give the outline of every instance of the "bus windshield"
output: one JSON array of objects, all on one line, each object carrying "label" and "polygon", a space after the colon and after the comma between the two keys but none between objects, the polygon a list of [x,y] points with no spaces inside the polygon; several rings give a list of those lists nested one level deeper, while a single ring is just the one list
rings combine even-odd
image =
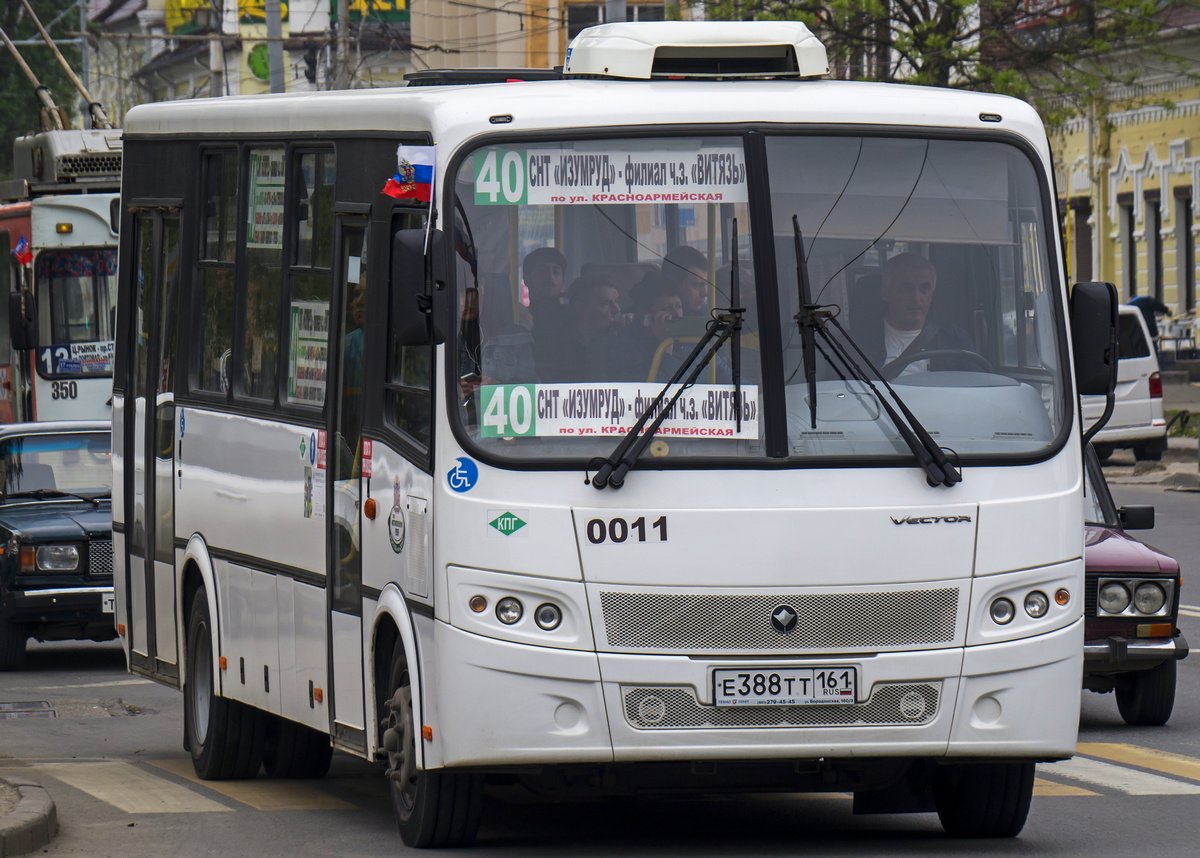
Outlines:
[{"label": "bus windshield", "polygon": [[[771,453],[801,460],[858,457],[912,459],[900,432],[862,378],[886,379],[939,444],[961,456],[1036,455],[1057,441],[1070,412],[1062,376],[1060,309],[1056,301],[1042,186],[1027,155],[1008,143],[911,137],[775,134],[766,138],[765,163],[756,163],[736,135],[490,144],[467,155],[456,172],[454,232],[458,317],[451,357],[461,396],[457,415],[474,444],[496,457],[532,460],[606,457],[686,357],[717,313],[736,302],[746,309],[739,337],[725,344],[664,420],[648,453],[660,458],[755,458],[766,456],[764,409],[787,421],[787,450]],[[819,337],[812,373],[806,371],[796,318],[799,308],[797,241],[814,303],[823,307],[826,331],[854,361],[851,366]]]},{"label": "bus windshield", "polygon": [[115,248],[77,248],[66,250],[48,250],[39,255],[36,270],[40,303],[43,309],[41,338],[44,344],[63,344],[105,341],[113,338],[110,322],[111,310],[114,304],[117,252]]}]

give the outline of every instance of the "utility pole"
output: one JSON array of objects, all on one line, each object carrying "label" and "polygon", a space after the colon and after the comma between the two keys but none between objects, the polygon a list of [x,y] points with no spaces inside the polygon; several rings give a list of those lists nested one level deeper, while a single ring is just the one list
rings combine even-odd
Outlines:
[{"label": "utility pole", "polygon": [[268,46],[268,58],[270,93],[281,93],[285,91],[283,76],[283,54],[280,0],[266,0],[265,11]]},{"label": "utility pole", "polygon": [[348,29],[349,23],[349,13],[347,0],[337,0],[336,78],[335,89],[348,89],[350,85]]}]

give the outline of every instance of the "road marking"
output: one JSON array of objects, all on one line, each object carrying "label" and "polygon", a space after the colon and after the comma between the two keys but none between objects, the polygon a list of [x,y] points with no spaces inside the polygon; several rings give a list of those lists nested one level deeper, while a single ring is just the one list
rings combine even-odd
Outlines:
[{"label": "road marking", "polygon": [[1098,796],[1098,793],[1080,787],[1048,781],[1039,777],[1035,778],[1033,795],[1048,797],[1078,796],[1093,797]]},{"label": "road marking", "polygon": [[1183,755],[1133,745],[1118,743],[1081,743],[1077,745],[1078,753],[1093,757],[1097,757],[1118,763],[1122,763],[1194,780],[1200,781],[1200,759]]},{"label": "road marking", "polygon": [[1196,618],[1200,618],[1200,609],[1194,609],[1181,607],[1178,613],[1181,615]]},{"label": "road marking", "polygon": [[1191,611],[1200,612],[1200,606],[1194,605],[1187,605],[1181,604],[1180,607]]},{"label": "road marking", "polygon": [[1064,778],[1118,791],[1131,795],[1179,795],[1200,794],[1200,785],[1185,782],[1083,757],[1077,757],[1070,760],[1041,766],[1039,771],[1057,778]]},{"label": "road marking", "polygon": [[190,759],[175,759],[148,760],[153,765],[203,788],[213,791],[259,810],[269,811],[290,810],[340,810],[353,809],[354,805],[337,798],[303,780],[280,780],[258,779],[215,781],[205,781],[197,777]]},{"label": "road marking", "polygon": [[155,683],[144,679],[128,679],[103,682],[61,685],[46,685],[11,688],[7,691],[33,691],[56,690],[69,690],[83,688],[100,688],[139,685],[150,685]]},{"label": "road marking", "polygon": [[186,787],[127,763],[117,762],[93,763],[45,763],[32,766],[32,770],[44,773],[128,813],[186,813],[229,812],[233,810]]}]

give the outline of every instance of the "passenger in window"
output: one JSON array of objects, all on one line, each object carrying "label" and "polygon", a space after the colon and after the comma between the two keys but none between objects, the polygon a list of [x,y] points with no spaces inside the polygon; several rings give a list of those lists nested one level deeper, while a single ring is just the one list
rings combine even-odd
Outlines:
[{"label": "passenger in window", "polygon": [[704,254],[695,248],[687,245],[681,245],[669,251],[663,259],[662,272],[666,282],[678,292],[681,298],[684,316],[697,316],[707,317],[709,312],[709,295],[708,264]]},{"label": "passenger in window", "polygon": [[[612,381],[612,367],[621,342],[616,335],[629,320],[620,307],[620,295],[618,289],[599,275],[587,274],[576,279],[568,290],[572,320],[564,335],[556,338],[559,345],[555,360],[539,367],[543,381]],[[535,345],[539,336],[535,333]]]},{"label": "passenger in window", "polygon": [[650,271],[630,291],[631,323],[621,328],[617,335],[619,342],[612,365],[614,380],[631,380],[644,381],[652,379],[656,355],[660,364],[678,351],[671,325],[684,317],[682,300],[678,292],[660,272]]},{"label": "passenger in window", "polygon": [[534,358],[538,372],[544,378],[554,373],[554,363],[564,347],[562,340],[574,322],[564,302],[565,294],[563,289],[566,260],[561,252],[551,246],[532,250],[522,261],[522,282],[528,297],[528,309],[521,314],[523,327],[533,332]]},{"label": "passenger in window", "polygon": [[975,348],[965,331],[951,324],[943,324],[929,318],[937,286],[937,272],[933,264],[916,252],[905,252],[891,258],[885,263],[879,293],[881,312],[878,329],[871,330],[870,319],[865,326],[862,319],[855,323],[855,339],[886,379],[932,369],[979,369],[979,363],[942,357],[931,360],[913,358],[924,351],[947,350],[974,352]]}]

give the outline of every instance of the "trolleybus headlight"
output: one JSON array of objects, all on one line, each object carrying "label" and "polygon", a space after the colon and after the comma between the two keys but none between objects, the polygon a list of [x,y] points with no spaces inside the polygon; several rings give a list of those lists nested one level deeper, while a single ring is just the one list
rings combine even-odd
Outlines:
[{"label": "trolleybus headlight", "polygon": [[1143,582],[1136,587],[1133,597],[1134,606],[1140,613],[1150,615],[1160,613],[1166,601],[1166,595],[1164,590],[1159,584],[1151,582]]},{"label": "trolleybus headlight", "polygon": [[562,618],[562,612],[558,607],[552,604],[546,603],[539,606],[535,612],[534,620],[538,627],[545,631],[551,631],[557,628],[561,624]]},{"label": "trolleybus headlight", "polygon": [[1130,600],[1130,594],[1126,586],[1118,582],[1113,581],[1105,584],[1098,592],[1098,606],[1105,612],[1111,614],[1120,614],[1128,607]]},{"label": "trolleybus headlight", "polygon": [[36,566],[39,571],[73,571],[79,568],[79,548],[74,545],[43,545],[36,548]]},{"label": "trolleybus headlight", "polygon": [[1045,593],[1038,591],[1033,591],[1026,595],[1024,602],[1024,608],[1027,614],[1032,618],[1037,619],[1045,616],[1049,608],[1049,600]]},{"label": "trolleybus headlight", "polygon": [[990,611],[990,615],[992,620],[999,625],[1005,625],[1012,621],[1015,615],[1015,608],[1012,602],[1006,598],[998,598],[991,604]]},{"label": "trolleybus headlight", "polygon": [[503,623],[507,625],[512,625],[520,621],[523,615],[523,607],[520,601],[512,597],[504,597],[496,604],[496,617]]}]

